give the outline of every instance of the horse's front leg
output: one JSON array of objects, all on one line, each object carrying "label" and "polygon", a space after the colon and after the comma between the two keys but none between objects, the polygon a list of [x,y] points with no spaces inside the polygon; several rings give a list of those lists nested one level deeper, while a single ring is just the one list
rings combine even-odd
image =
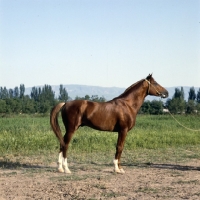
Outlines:
[{"label": "horse's front leg", "polygon": [[124,146],[125,139],[127,134],[127,132],[125,129],[124,131],[120,131],[118,134],[118,138],[117,142],[116,149],[115,159],[113,160],[114,166],[114,171],[118,173],[124,173],[126,172],[122,169],[120,163],[121,165],[120,160],[121,156]]},{"label": "horse's front leg", "polygon": [[71,173],[71,172],[68,167],[67,156],[67,152],[69,144],[70,141],[72,137],[74,132],[66,132],[65,136],[64,137],[65,146],[60,146],[60,151],[58,159],[58,171],[60,172]]}]

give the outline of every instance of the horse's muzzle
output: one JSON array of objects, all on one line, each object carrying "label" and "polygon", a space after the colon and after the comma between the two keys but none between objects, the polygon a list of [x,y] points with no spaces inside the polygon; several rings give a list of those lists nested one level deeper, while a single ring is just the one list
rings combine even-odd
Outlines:
[{"label": "horse's muzzle", "polygon": [[166,92],[163,92],[160,94],[161,98],[167,98],[169,96],[168,91],[164,91]]}]

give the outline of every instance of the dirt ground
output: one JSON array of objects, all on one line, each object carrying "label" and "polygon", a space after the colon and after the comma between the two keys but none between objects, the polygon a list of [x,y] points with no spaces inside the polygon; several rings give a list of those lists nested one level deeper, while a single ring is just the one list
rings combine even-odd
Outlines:
[{"label": "dirt ground", "polygon": [[17,162],[13,162],[9,161],[5,162],[0,160],[0,200],[20,200],[39,199],[43,200],[78,199],[101,199],[140,200],[163,199],[193,199],[195,200],[200,199],[200,160],[193,160],[192,162],[181,165],[174,164],[132,164],[124,166],[125,174],[117,174],[113,172],[113,165],[109,165],[93,163],[92,164],[74,163],[70,163],[69,166],[72,174],[68,174],[58,173],[56,169],[56,162],[50,165],[34,164],[34,162],[27,164],[21,164]]}]

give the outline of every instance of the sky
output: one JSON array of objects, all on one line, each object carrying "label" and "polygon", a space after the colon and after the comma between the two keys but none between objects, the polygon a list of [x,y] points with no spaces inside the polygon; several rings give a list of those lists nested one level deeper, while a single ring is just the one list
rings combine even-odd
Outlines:
[{"label": "sky", "polygon": [[152,72],[153,76],[158,83],[165,87],[182,86],[189,86],[200,87],[200,0],[27,0],[0,0],[0,86],[8,88],[13,88],[22,84],[28,87],[48,85],[75,84],[109,87],[115,86],[125,88],[145,77]]}]

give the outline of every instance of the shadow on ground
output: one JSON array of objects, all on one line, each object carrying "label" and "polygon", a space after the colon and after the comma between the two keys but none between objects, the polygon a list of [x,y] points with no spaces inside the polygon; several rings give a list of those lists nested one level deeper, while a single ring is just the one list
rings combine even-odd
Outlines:
[{"label": "shadow on ground", "polygon": [[7,170],[20,169],[24,168],[22,169],[39,169],[50,170],[54,169],[54,168],[42,165],[27,164],[19,163],[21,162],[5,161],[0,161],[0,169]]},{"label": "shadow on ground", "polygon": [[144,163],[130,164],[126,163],[128,164],[125,164],[125,166],[132,166],[144,168],[146,167],[150,168],[165,169],[170,169],[184,171],[189,171],[193,170],[200,171],[200,167],[192,166],[183,165],[173,164],[160,164],[148,163]]},{"label": "shadow on ground", "polygon": [[[145,163],[124,163],[123,166],[131,167],[144,168],[151,168],[164,169],[168,169],[184,171],[189,171],[193,170],[200,171],[200,167],[184,165],[172,164],[163,164]],[[0,169],[5,169],[10,170],[22,168],[27,169],[36,169],[51,170],[49,171],[54,170],[56,169],[53,167],[43,165],[27,164],[22,163],[18,162],[8,161],[0,161]],[[88,166],[89,164],[91,169],[93,164],[93,166],[110,167],[114,165],[112,164],[102,164],[93,162],[91,163],[86,163],[83,165]],[[83,164],[84,163],[76,163],[77,169],[79,165],[80,167],[80,169]]]}]

